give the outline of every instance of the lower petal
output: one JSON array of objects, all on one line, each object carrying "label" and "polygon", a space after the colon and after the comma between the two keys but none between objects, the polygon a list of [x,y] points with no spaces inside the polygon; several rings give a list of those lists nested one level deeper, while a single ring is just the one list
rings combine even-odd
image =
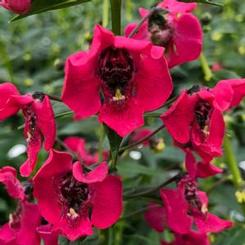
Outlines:
[{"label": "lower petal", "polygon": [[104,123],[111,128],[118,134],[123,137],[130,133],[137,128],[141,127],[144,123],[143,112],[143,108],[139,105],[137,101],[133,99],[129,99],[124,105],[118,105],[104,104],[101,109],[99,115],[99,121]]},{"label": "lower petal", "polygon": [[91,220],[93,225],[98,228],[103,229],[107,228],[114,224],[119,218],[121,214],[122,210],[122,184],[120,178],[115,176],[108,176],[103,182],[97,183],[92,186],[94,189],[94,196],[92,202],[93,203],[92,214]]}]

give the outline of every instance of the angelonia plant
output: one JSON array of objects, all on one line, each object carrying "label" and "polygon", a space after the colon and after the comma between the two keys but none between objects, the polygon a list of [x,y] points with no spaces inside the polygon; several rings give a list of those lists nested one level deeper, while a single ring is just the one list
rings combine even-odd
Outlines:
[{"label": "angelonia plant", "polygon": [[[124,204],[144,197],[149,198],[142,221],[147,223],[148,227],[162,234],[167,230],[171,240],[159,239],[158,244],[167,245],[205,245],[212,244],[212,236],[236,225],[234,222],[209,211],[208,194],[200,188],[199,181],[207,181],[209,177],[222,174],[223,169],[214,162],[229,148],[229,138],[226,134],[226,113],[238,107],[245,95],[245,78],[233,78],[217,81],[212,85],[200,83],[184,89],[173,96],[175,85],[171,76],[171,70],[182,64],[196,60],[203,55],[203,33],[200,21],[193,13],[199,6],[193,1],[164,0],[153,4],[152,9],[140,8],[138,23],[127,23],[122,32],[121,15],[122,5],[120,0],[110,0],[112,31],[95,22],[91,44],[87,50],[79,50],[67,57],[64,67],[64,79],[61,97],[39,92],[21,94],[12,82],[7,81],[0,84],[0,120],[3,121],[19,113],[24,117],[23,134],[27,146],[26,159],[18,170],[10,166],[5,166],[0,169],[0,181],[5,187],[10,197],[16,200],[16,210],[9,215],[9,221],[0,228],[0,244],[13,245],[58,245],[61,236],[67,241],[77,241],[82,243],[95,234],[104,234],[102,230],[109,229],[123,218]],[[148,147],[160,153],[165,144],[164,140],[156,137],[157,132],[164,130],[172,137],[172,144],[183,152],[183,170],[173,176],[168,176],[161,185],[143,190],[139,188],[128,190],[124,189],[124,180],[117,171],[118,158],[122,160],[133,149]],[[96,116],[103,132],[108,137],[109,149],[105,148],[87,150],[86,139],[74,135],[61,139],[57,137],[56,118],[52,105],[53,100],[63,103],[74,114],[74,120],[84,120]],[[37,12],[38,0],[0,0],[0,6],[22,17]],[[154,114],[161,122],[161,126],[154,131],[143,127],[145,123],[144,116],[165,107],[163,112]],[[232,161],[229,166],[238,191],[244,186],[237,165]],[[40,162],[38,155],[43,148],[47,153],[47,159]],[[52,9],[58,8],[56,3],[52,3]],[[107,244],[121,244],[112,242]]]}]

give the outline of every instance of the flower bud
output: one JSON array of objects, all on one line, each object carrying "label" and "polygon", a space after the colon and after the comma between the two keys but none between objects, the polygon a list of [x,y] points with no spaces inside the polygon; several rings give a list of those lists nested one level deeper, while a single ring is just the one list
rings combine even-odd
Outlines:
[{"label": "flower bud", "polygon": [[31,7],[31,0],[3,0],[0,2],[0,6],[1,6],[7,9],[12,12],[16,13],[17,14],[24,14],[28,13]]}]

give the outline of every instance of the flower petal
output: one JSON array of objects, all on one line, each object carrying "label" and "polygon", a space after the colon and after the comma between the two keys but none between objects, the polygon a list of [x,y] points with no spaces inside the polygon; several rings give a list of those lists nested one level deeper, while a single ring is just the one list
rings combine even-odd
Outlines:
[{"label": "flower petal", "polygon": [[41,146],[41,136],[39,132],[37,130],[32,137],[33,138],[29,141],[31,142],[27,142],[27,158],[25,162],[21,165],[20,170],[20,174],[24,177],[28,177],[31,173],[35,167],[37,161],[39,150],[40,152]]},{"label": "flower petal", "polygon": [[79,181],[83,183],[88,183],[86,184],[92,183],[99,182],[103,181],[106,177],[109,171],[108,166],[106,162],[104,162],[98,165],[97,167],[86,174],[84,172],[82,164],[79,162],[75,162],[73,165],[73,176]]},{"label": "flower petal", "polygon": [[123,137],[128,134],[130,133],[137,128],[141,127],[144,123],[143,113],[143,109],[138,103],[135,99],[130,99],[123,104],[125,105],[116,106],[108,104],[104,104],[100,110],[99,119],[100,122],[103,122],[111,128],[118,134]]},{"label": "flower petal", "polygon": [[65,76],[64,85],[62,93],[62,99],[66,105],[70,107],[75,113],[75,118],[80,119],[88,117],[97,113],[101,105],[99,93],[100,87],[100,80],[96,76],[96,71],[95,58],[91,58],[88,53],[83,52],[79,52],[68,57],[65,68]]},{"label": "flower petal", "polygon": [[192,122],[194,118],[194,109],[197,98],[193,96],[189,96],[184,90],[179,97],[166,112],[161,115],[161,118],[167,129],[173,138],[178,142],[184,144],[189,142],[190,138],[190,127]]},{"label": "flower petal", "polygon": [[192,61],[198,58],[201,52],[202,48],[202,31],[201,26],[198,20],[194,15],[190,14],[183,14],[173,22],[174,24],[174,29],[173,46],[169,49],[167,54],[168,64],[170,68],[177,65],[190,61]]},{"label": "flower petal", "polygon": [[64,152],[54,151],[56,150],[50,150],[49,157],[36,174],[33,179],[34,189],[34,195],[38,201],[39,208],[42,215],[46,220],[52,224],[56,224],[60,222],[61,210],[61,206],[56,197],[57,195],[57,187],[54,181],[54,176],[62,175],[68,172],[72,171],[72,157],[68,154]]},{"label": "flower petal", "polygon": [[181,2],[174,0],[165,0],[158,4],[158,7],[161,7],[168,10],[170,13],[174,14],[181,13],[190,12],[196,8],[197,6],[197,4],[195,3],[187,3]]},{"label": "flower petal", "polygon": [[163,189],[160,191],[160,195],[163,201],[165,209],[166,209],[166,217],[167,223],[170,229],[177,233],[183,234],[187,233],[191,230],[192,220],[187,214],[188,206],[182,195],[178,190]]},{"label": "flower petal", "polygon": [[45,245],[58,245],[58,233],[53,231],[52,230],[52,226],[49,224],[46,225],[38,226],[37,231],[42,239],[43,239]]},{"label": "flower petal", "polygon": [[93,225],[98,228],[103,229],[107,228],[114,224],[119,218],[121,214],[122,210],[122,184],[120,178],[115,176],[107,176],[103,182],[99,182],[93,185],[95,193],[92,201],[93,203],[92,215],[91,220]]},{"label": "flower petal", "polygon": [[17,174],[15,169],[14,168],[9,166],[6,166],[0,169],[0,182],[2,182],[5,186],[9,195],[14,198],[21,200],[23,200],[25,196],[23,187],[22,186],[18,179],[16,178]]},{"label": "flower petal", "polygon": [[53,147],[55,141],[56,133],[56,128],[54,116],[54,113],[49,99],[48,96],[45,96],[43,101],[35,100],[33,104],[33,110],[34,110],[37,117],[37,128],[40,129],[44,138],[44,147],[47,151]]},{"label": "flower petal", "polygon": [[158,204],[154,203],[150,203],[147,210],[144,214],[144,217],[147,222],[149,225],[151,227],[158,232],[163,232],[166,220],[165,214],[165,210],[164,207],[163,207]]},{"label": "flower petal", "polygon": [[[171,94],[173,89],[172,79],[171,79],[166,61],[163,55],[164,48],[153,46],[148,49],[149,54],[148,58],[146,55],[142,54],[140,60],[137,65],[137,71],[134,78],[136,85],[136,92],[135,99],[137,99],[142,107],[143,107],[144,111],[149,111],[157,109],[166,101]],[[158,50],[157,54],[163,54],[157,56],[153,54]],[[154,70],[154,73],[151,72]]]},{"label": "flower petal", "polygon": [[18,105],[10,102],[13,95],[14,96],[19,96],[19,93],[16,87],[11,83],[7,83],[0,84],[0,120],[3,120],[17,113],[17,112],[20,108]]}]

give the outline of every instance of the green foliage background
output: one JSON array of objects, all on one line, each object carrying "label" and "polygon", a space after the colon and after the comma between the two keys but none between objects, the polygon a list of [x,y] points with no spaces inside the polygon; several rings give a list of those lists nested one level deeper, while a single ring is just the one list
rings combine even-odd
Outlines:
[{"label": "green foliage background", "polygon": [[[103,11],[103,0],[93,0],[80,5],[31,16],[20,20],[9,23],[13,15],[3,9],[0,9],[0,82],[11,81],[23,92],[42,91],[49,94],[60,96],[63,80],[63,64],[68,55],[79,50],[87,49],[92,37],[92,31],[94,24],[103,22],[110,28],[110,21],[107,22],[107,13]],[[172,73],[175,85],[175,94],[183,87],[188,88],[195,84],[204,84],[212,87],[218,80],[237,77],[245,77],[245,2],[238,0],[219,1],[224,4],[224,8],[201,4],[195,13],[207,24],[203,26],[205,32],[204,51],[210,65],[218,62],[225,68],[221,71],[215,72],[215,76],[209,83],[205,82],[200,60],[173,69]],[[164,137],[166,144],[165,151],[157,154],[149,149],[140,149],[141,156],[140,160],[134,160],[127,154],[120,159],[118,164],[119,174],[123,176],[125,192],[134,188],[155,186],[162,182],[182,168],[183,154],[171,145],[171,139],[164,130],[157,135]],[[218,159],[217,163],[225,168],[224,175],[211,178],[201,182],[201,189],[208,191],[210,198],[210,209],[217,214],[226,218],[232,218],[237,224],[233,229],[212,237],[214,244],[221,245],[245,245],[245,238],[244,217],[234,195],[235,190],[230,180],[229,172],[222,163],[226,159]],[[83,244],[97,244],[112,240],[114,244],[158,244],[160,237],[169,239],[171,235],[167,231],[162,234],[157,234],[146,225],[143,218],[143,212],[149,200],[144,198],[125,201],[125,209],[121,220],[110,230],[97,233],[92,237],[86,240]],[[20,114],[1,123],[0,134],[0,167],[8,164],[19,167],[25,158],[25,154],[12,158],[7,157],[9,151],[15,144],[24,144],[22,130],[16,129],[24,122]],[[77,122],[72,122],[72,116],[57,117],[58,136],[62,139],[67,136],[74,135],[85,137],[90,145],[94,144],[101,137],[99,124],[95,118]],[[245,161],[245,118],[244,104],[226,117],[232,125],[226,133],[233,136],[233,146],[238,162]],[[124,27],[128,22],[140,19],[136,9],[140,6],[148,8],[152,5],[154,1],[142,0],[124,0],[122,17]],[[0,225],[7,221],[9,213],[15,209],[15,203],[9,199],[2,185],[0,191]],[[161,124],[160,120],[147,116],[145,125],[153,129]],[[58,102],[53,103],[56,116],[57,115],[68,110],[65,106]],[[39,157],[40,165],[46,158],[47,154],[43,151]],[[105,139],[103,147],[108,148],[108,143]],[[242,171],[245,177],[245,170]]]}]

